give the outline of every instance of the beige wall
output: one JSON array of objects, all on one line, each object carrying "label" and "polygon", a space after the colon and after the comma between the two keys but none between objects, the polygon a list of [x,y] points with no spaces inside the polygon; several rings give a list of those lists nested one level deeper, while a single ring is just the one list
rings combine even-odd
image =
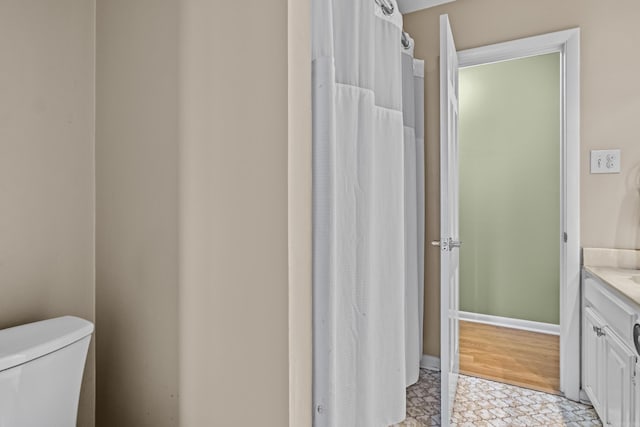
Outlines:
[{"label": "beige wall", "polygon": [[[426,87],[427,218],[427,241],[439,239],[439,176],[438,19],[440,14],[449,13],[458,50],[575,27],[581,27],[581,232],[582,246],[630,248],[640,248],[640,147],[636,125],[640,110],[640,80],[636,77],[640,62],[635,52],[640,35],[637,19],[640,14],[640,3],[633,0],[623,0],[613,3],[590,0],[516,2],[508,0],[458,0],[452,3],[405,16],[405,28],[416,40],[416,57],[427,59]],[[439,251],[428,245],[426,251],[425,354],[439,355]],[[623,173],[619,175],[590,175],[588,165],[589,150],[601,148],[621,148]]]},{"label": "beige wall", "polygon": [[99,427],[169,427],[178,425],[178,120],[178,27],[179,3],[169,0],[97,0],[96,152],[96,243],[97,395],[96,420]]},{"label": "beige wall", "polygon": [[[308,2],[299,2],[289,9],[286,0],[217,3],[188,0],[177,2],[97,0],[97,218],[98,426],[185,426],[250,425],[273,426],[310,425],[311,399],[310,369],[310,122],[309,63]],[[298,18],[303,33],[288,48],[287,13]],[[295,266],[288,264],[288,244],[296,260]],[[302,46],[290,62],[287,50]],[[300,160],[288,171],[288,156]],[[307,92],[290,93],[289,88],[307,88]],[[288,207],[296,221],[288,224]],[[292,134],[296,136],[296,146],[289,145]],[[288,95],[297,108],[289,109]],[[291,288],[289,273],[296,281]]]},{"label": "beige wall", "polygon": [[[37,1],[5,0],[0,3],[0,51],[3,55],[0,70],[0,255],[0,328],[68,314],[94,321],[94,96],[94,2],[81,0]],[[94,390],[94,358],[92,345],[85,370],[79,413],[79,427],[93,426]]]},{"label": "beige wall", "polygon": [[254,425],[280,427],[288,425],[289,399],[288,368],[287,158],[288,154],[287,53],[287,1],[204,2],[196,0],[184,0],[181,21],[180,127],[181,151],[180,176],[181,206],[180,229],[180,424],[185,427],[241,425]]}]

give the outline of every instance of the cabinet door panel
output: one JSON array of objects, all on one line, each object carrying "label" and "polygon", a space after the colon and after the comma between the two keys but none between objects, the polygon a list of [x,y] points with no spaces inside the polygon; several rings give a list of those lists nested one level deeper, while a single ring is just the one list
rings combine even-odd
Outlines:
[{"label": "cabinet door panel", "polygon": [[639,371],[640,367],[640,363],[636,356],[636,361],[634,375],[634,389],[633,406],[634,404],[633,412],[634,418],[633,425],[640,425],[640,381],[638,381],[637,375]]},{"label": "cabinet door panel", "polygon": [[621,426],[619,427],[632,425],[632,403],[634,396],[634,391],[632,382],[636,360],[635,354],[616,337],[611,329],[605,327],[606,357],[605,387],[606,391],[606,422],[614,427]]},{"label": "cabinet door panel", "polygon": [[599,416],[604,420],[605,390],[604,386],[605,354],[604,340],[596,333],[596,329],[601,329],[605,326],[595,312],[590,308],[586,308],[583,317],[583,347],[582,351],[583,359],[582,365],[583,373],[583,388]]}]

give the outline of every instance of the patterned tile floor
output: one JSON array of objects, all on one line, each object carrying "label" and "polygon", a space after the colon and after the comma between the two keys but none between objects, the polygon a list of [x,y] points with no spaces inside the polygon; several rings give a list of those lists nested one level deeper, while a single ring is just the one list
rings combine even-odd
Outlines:
[{"label": "patterned tile floor", "polygon": [[[563,397],[473,377],[460,375],[451,426],[466,427],[509,426],[602,426],[601,422],[591,406],[573,402]],[[438,372],[421,369],[419,381],[407,390],[407,419],[394,427],[423,427],[440,425],[440,376]]]}]

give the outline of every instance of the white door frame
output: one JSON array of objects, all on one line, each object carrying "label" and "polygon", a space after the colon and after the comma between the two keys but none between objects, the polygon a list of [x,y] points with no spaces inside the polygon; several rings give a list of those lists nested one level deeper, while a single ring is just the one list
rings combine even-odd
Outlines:
[{"label": "white door frame", "polygon": [[460,51],[458,51],[459,68],[557,52],[561,54],[561,234],[558,238],[561,246],[560,315],[560,389],[568,399],[579,401],[580,392],[580,255],[580,29],[576,28],[557,32]]}]

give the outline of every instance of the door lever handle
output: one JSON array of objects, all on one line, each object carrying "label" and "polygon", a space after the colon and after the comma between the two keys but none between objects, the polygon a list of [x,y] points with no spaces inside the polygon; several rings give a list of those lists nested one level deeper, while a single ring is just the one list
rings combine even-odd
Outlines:
[{"label": "door lever handle", "polygon": [[440,241],[441,240],[436,240],[431,242],[431,245],[435,247],[440,247],[441,251],[445,252],[450,250],[448,246],[448,240]]},{"label": "door lever handle", "polygon": [[462,241],[458,241],[450,239],[448,245],[451,248],[459,248],[462,244],[463,243]]},{"label": "door lever handle", "polygon": [[463,242],[461,241],[456,241],[450,238],[446,240],[444,240],[444,244],[441,240],[437,240],[431,241],[431,245],[437,247],[441,247],[443,251],[450,251],[454,248],[459,248]]}]

